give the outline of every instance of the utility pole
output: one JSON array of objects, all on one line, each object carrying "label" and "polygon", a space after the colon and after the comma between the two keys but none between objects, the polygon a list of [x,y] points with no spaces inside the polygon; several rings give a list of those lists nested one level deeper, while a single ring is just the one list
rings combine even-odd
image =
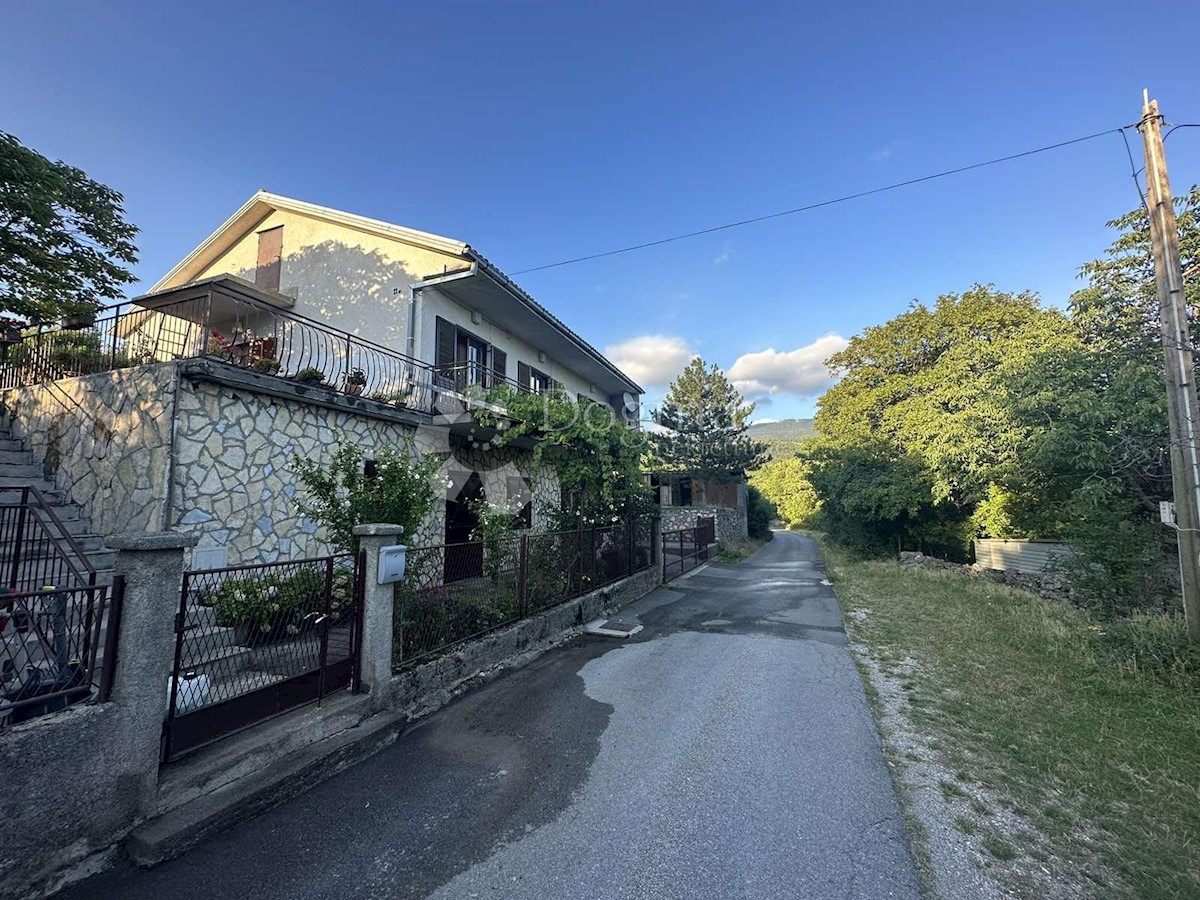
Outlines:
[{"label": "utility pole", "polygon": [[1200,449],[1197,432],[1200,427],[1200,403],[1197,398],[1194,349],[1192,345],[1179,249],[1179,237],[1162,140],[1162,119],[1157,100],[1150,100],[1146,90],[1139,128],[1144,140],[1147,203],[1160,318],[1170,416],[1171,464],[1184,613],[1190,639],[1200,641]]}]

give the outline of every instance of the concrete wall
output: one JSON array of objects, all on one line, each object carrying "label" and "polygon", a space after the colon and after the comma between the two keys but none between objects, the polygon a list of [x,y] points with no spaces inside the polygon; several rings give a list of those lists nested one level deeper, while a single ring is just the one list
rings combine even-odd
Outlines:
[{"label": "concrete wall", "polygon": [[75,707],[0,730],[0,821],[5,825],[0,845],[0,897],[34,897],[90,873],[108,862],[116,842],[154,809],[157,791],[159,739],[168,701],[165,690],[173,656],[173,616],[180,588],[183,550],[191,541],[178,535],[141,534],[113,543],[122,550],[115,565],[126,584],[112,697],[107,703]]},{"label": "concrete wall", "polygon": [[24,439],[44,470],[45,478],[90,512],[93,530],[104,535],[127,530],[156,530],[163,527],[175,390],[174,364],[163,363],[67,379],[36,386],[10,389],[0,393],[5,414],[11,419],[15,434]]},{"label": "concrete wall", "polygon": [[412,718],[441,707],[473,681],[489,670],[518,661],[523,654],[536,653],[560,641],[588,622],[620,609],[652,591],[662,584],[661,553],[659,561],[644,571],[467,643],[428,662],[403,669],[393,678],[390,706]]}]

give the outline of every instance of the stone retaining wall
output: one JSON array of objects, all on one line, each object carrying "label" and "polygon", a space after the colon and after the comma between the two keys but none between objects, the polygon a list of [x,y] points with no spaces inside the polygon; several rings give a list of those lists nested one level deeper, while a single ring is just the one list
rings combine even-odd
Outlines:
[{"label": "stone retaining wall", "polygon": [[[660,511],[663,531],[670,531],[694,527],[700,517],[713,517],[715,521],[715,529],[717,541],[724,544],[737,544],[748,539],[748,525],[744,503],[740,509],[710,506],[674,507],[662,507]],[[740,485],[742,497],[745,493],[745,485]]]},{"label": "stone retaining wall", "polygon": [[[3,391],[0,400],[15,429],[43,465],[47,477],[90,515],[93,531],[103,536],[129,530],[185,529],[199,538],[196,566],[237,565],[300,558],[331,552],[323,529],[300,514],[296,500],[300,487],[292,466],[295,455],[318,461],[330,459],[339,440],[360,446],[369,457],[380,449],[409,446],[414,454],[432,452],[453,460],[452,468],[479,472],[489,499],[507,500],[511,477],[527,479],[534,484],[534,526],[540,526],[541,510],[557,505],[559,488],[552,469],[533,470],[530,450],[473,446],[469,439],[451,439],[448,430],[410,413],[380,411],[367,401],[325,389],[307,388],[206,360],[147,365]],[[445,541],[445,496],[405,544],[420,546],[440,545]]]}]

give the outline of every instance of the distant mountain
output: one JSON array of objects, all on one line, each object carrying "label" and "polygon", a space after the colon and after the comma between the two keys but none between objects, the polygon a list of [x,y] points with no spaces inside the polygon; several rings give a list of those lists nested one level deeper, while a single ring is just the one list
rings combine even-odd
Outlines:
[{"label": "distant mountain", "polygon": [[776,440],[799,441],[814,434],[813,419],[809,418],[796,418],[753,424],[749,426],[748,435],[759,441]]},{"label": "distant mountain", "polygon": [[767,445],[769,457],[777,459],[788,458],[796,453],[801,442],[814,434],[813,418],[798,418],[753,424],[748,429],[749,436]]}]

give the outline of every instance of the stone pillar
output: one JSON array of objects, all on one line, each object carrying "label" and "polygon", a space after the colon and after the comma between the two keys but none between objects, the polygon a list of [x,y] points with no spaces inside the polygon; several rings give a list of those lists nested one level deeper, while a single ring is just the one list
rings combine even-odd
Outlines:
[{"label": "stone pillar", "polygon": [[119,551],[115,563],[115,575],[125,580],[111,701],[122,709],[129,731],[127,771],[139,773],[135,788],[138,809],[145,815],[153,810],[156,800],[162,725],[169,706],[168,687],[174,660],[175,644],[175,616],[179,610],[184,550],[198,543],[195,536],[171,532],[124,533],[105,539],[108,547]]},{"label": "stone pillar", "polygon": [[379,552],[382,547],[396,545],[403,530],[401,526],[386,524],[365,524],[354,527],[354,532],[366,557],[362,575],[364,581],[360,671],[361,684],[371,697],[371,708],[376,711],[384,709],[390,701],[389,692],[393,664],[394,584],[379,585],[377,577]]}]

